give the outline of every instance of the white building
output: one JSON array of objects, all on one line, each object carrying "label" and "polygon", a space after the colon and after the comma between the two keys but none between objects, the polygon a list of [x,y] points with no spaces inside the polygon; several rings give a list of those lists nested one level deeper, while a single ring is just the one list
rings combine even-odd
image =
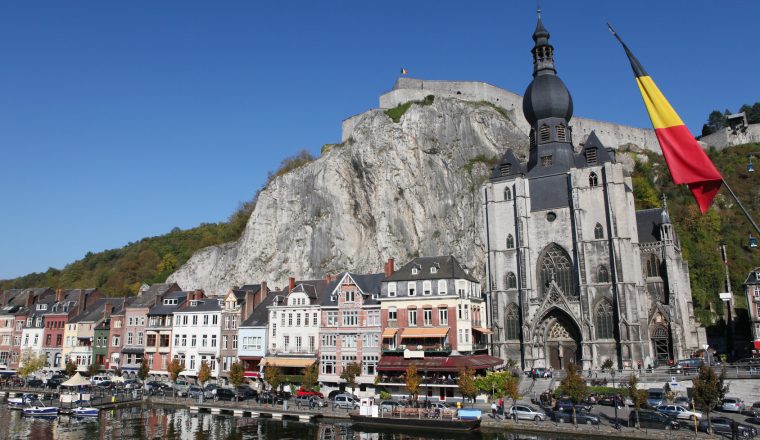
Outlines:
[{"label": "white building", "polygon": [[21,350],[22,358],[25,353],[29,352],[35,356],[41,355],[43,350],[43,335],[44,331],[43,320],[43,315],[48,312],[48,309],[54,301],[54,298],[47,298],[34,304],[30,307],[30,311],[26,319],[26,324],[22,332],[21,339]]},{"label": "white building", "polygon": [[221,314],[223,307],[223,299],[214,297],[204,297],[202,290],[192,293],[188,301],[174,312],[173,327],[173,335],[171,351],[173,357],[184,363],[185,369],[181,374],[185,376],[196,377],[203,361],[211,368],[211,377],[219,378],[219,365],[217,361],[221,354]]},{"label": "white building", "polygon": [[245,370],[245,377],[252,379],[258,379],[262,377],[261,367],[263,366],[262,360],[266,355],[268,336],[269,312],[268,307],[274,303],[276,298],[285,298],[285,292],[270,292],[264,298],[260,304],[256,306],[249,318],[244,321],[238,329],[238,358],[242,364]]}]

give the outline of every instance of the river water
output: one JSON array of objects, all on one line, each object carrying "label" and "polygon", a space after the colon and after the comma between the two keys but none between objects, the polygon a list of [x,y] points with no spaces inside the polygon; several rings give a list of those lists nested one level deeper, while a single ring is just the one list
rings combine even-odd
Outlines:
[{"label": "river water", "polygon": [[202,413],[192,413],[183,408],[159,407],[140,405],[102,412],[96,420],[84,420],[62,416],[52,420],[23,417],[20,411],[10,409],[0,404],[0,439],[7,440],[183,440],[418,440],[516,440],[521,439],[556,440],[561,437],[522,434],[489,432],[466,434],[456,434],[368,429],[351,426],[348,421],[326,420],[316,423],[306,423],[265,419],[240,418]]}]

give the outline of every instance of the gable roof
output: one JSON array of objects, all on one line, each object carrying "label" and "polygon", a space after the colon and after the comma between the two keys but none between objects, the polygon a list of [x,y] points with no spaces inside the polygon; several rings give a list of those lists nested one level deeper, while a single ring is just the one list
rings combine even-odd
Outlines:
[{"label": "gable roof", "polygon": [[607,162],[614,162],[613,158],[601,142],[594,131],[592,131],[587,138],[582,150],[576,155],[576,168],[584,168],[590,166],[597,166],[602,165]]},{"label": "gable roof", "polygon": [[[411,281],[422,280],[445,279],[464,279],[473,282],[479,282],[473,276],[467,273],[455,257],[450,256],[420,257],[416,258],[406,264],[396,271],[384,281]],[[412,273],[412,268],[417,268],[418,272],[416,275]],[[437,272],[432,274],[430,269],[435,266]]]},{"label": "gable roof", "polygon": [[760,278],[757,277],[760,273],[760,267],[755,267],[749,274],[746,279],[744,283],[745,285],[754,284],[760,284]]},{"label": "gable roof", "polygon": [[328,293],[328,283],[323,278],[318,280],[310,280],[296,281],[295,286],[288,294],[301,292],[304,293],[313,300],[318,300]]},{"label": "gable roof", "polygon": [[[368,274],[358,274],[349,272],[345,272],[338,275],[334,281],[330,283],[327,289],[329,293],[322,298],[321,305],[326,306],[337,306],[337,297],[332,296],[339,288],[344,278],[348,275],[355,282],[361,293],[366,296],[363,303],[365,305],[370,305],[379,304],[378,298],[381,291],[382,282],[385,277],[384,273]],[[374,294],[376,297],[372,298]]]},{"label": "gable roof", "polygon": [[651,208],[653,209],[648,209],[636,211],[636,219],[639,243],[651,243],[660,241],[660,227],[662,223],[662,208]]},{"label": "gable roof", "polygon": [[286,293],[281,291],[275,292],[273,291],[268,293],[259,305],[257,305],[250,317],[241,323],[240,327],[260,327],[267,326],[269,318],[269,313],[268,306],[272,305],[276,296],[284,297]]},{"label": "gable roof", "polygon": [[150,286],[146,289],[141,291],[137,296],[133,297],[128,307],[151,307],[157,304],[157,299],[168,292],[172,292],[181,291],[180,287],[175,283],[158,283]]},{"label": "gable roof", "polygon": [[[166,293],[156,305],[149,309],[147,315],[166,315],[173,314],[178,308],[182,306],[190,295],[195,292],[183,291],[175,292]],[[177,304],[164,304],[165,299],[177,299]]]}]

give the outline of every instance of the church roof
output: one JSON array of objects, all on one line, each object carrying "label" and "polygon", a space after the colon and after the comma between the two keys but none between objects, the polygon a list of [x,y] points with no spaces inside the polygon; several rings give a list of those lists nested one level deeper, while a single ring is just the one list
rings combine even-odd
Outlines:
[{"label": "church roof", "polygon": [[614,162],[613,158],[601,142],[593,130],[589,135],[580,152],[576,156],[576,168],[584,168],[590,166],[598,166],[608,162]]},{"label": "church roof", "polygon": [[660,227],[662,223],[662,208],[654,208],[652,209],[648,209],[636,211],[636,218],[639,242],[640,243],[651,243],[660,241]]},{"label": "church roof", "polygon": [[750,284],[760,284],[760,267],[755,267],[749,274],[747,278],[744,283],[745,285]]},{"label": "church roof", "polygon": [[519,175],[524,174],[524,168],[521,162],[514,154],[511,148],[506,150],[499,164],[492,168],[492,179],[497,179],[503,177]]}]

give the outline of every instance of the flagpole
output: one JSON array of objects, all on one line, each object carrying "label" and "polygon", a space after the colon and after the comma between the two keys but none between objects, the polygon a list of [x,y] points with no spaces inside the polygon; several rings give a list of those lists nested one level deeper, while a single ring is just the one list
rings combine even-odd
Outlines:
[{"label": "flagpole", "polygon": [[722,177],[722,182],[728,190],[731,195],[737,203],[741,209],[744,215],[751,224],[755,229],[758,234],[760,234],[760,228],[745,208],[732,189],[726,180]]}]

